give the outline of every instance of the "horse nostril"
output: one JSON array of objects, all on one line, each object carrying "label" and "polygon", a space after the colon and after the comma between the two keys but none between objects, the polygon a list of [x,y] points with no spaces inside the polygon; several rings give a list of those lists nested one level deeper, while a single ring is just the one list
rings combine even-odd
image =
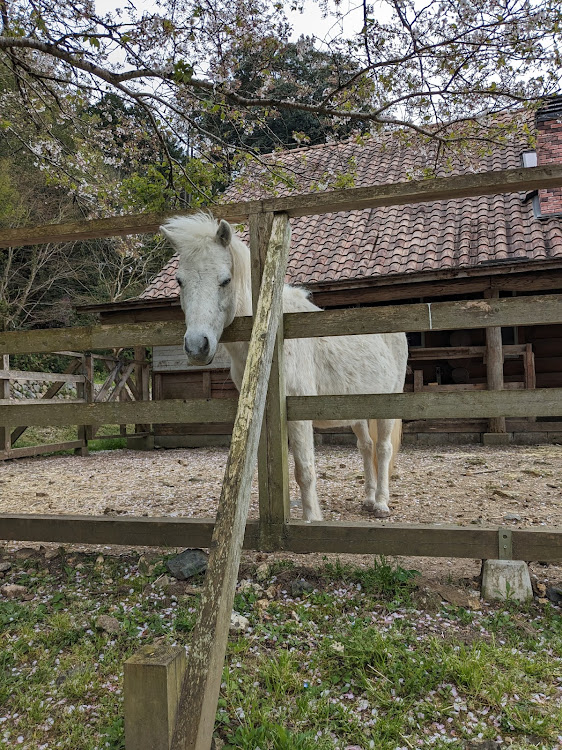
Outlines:
[{"label": "horse nostril", "polygon": [[207,353],[209,352],[209,341],[207,337],[203,335],[202,340],[202,342],[201,351]]}]

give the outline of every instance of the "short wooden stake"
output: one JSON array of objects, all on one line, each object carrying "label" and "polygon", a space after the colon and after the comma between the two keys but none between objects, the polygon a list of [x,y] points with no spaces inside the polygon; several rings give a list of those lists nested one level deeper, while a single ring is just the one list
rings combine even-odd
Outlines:
[{"label": "short wooden stake", "polygon": [[164,644],[144,646],[124,663],[124,671],[125,750],[169,750],[171,743],[182,682],[186,666],[185,648],[178,646],[174,647]]}]

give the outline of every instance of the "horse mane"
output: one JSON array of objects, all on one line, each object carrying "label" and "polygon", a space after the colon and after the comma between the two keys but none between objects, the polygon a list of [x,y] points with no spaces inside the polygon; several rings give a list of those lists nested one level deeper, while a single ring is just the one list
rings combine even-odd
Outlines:
[{"label": "horse mane", "polygon": [[[219,222],[212,214],[201,211],[188,216],[178,216],[168,219],[161,228],[175,248],[180,256],[188,258],[193,255],[207,250],[210,242],[215,242]],[[251,290],[250,251],[231,227],[232,231],[231,241],[228,247],[232,258],[232,280],[237,300],[236,315],[251,315]]]}]

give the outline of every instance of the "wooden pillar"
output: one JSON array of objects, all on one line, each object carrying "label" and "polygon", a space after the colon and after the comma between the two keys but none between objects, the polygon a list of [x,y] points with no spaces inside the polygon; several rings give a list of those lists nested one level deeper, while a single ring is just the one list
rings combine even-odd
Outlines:
[{"label": "wooden pillar", "polygon": [[[283,358],[283,322],[282,317],[277,332],[258,454],[259,497],[260,519],[260,548],[267,550],[279,549],[286,524],[290,516],[287,419]],[[250,216],[250,244],[252,263],[252,284],[253,310],[257,307],[263,271],[273,220],[273,214],[256,214]]]},{"label": "wooden pillar", "polygon": [[[488,390],[503,390],[504,386],[503,369],[504,360],[501,327],[495,326],[486,328],[486,352],[487,384]],[[489,418],[488,429],[490,433],[506,433],[506,426],[505,417]],[[485,295],[488,298],[499,298],[499,290],[488,290]]]},{"label": "wooden pillar", "polygon": [[[0,456],[6,459],[11,447],[11,427],[7,426],[3,427],[0,427]],[[10,382],[9,378],[0,378],[0,399],[10,399]],[[9,371],[10,367],[10,359],[9,355],[3,354],[0,357],[0,369],[4,371]]]},{"label": "wooden pillar", "polygon": [[124,663],[124,696],[125,746],[126,750],[169,750],[171,743],[176,716],[181,686],[185,671],[186,659],[184,647],[164,644],[144,646]]},{"label": "wooden pillar", "polygon": [[172,743],[172,750],[210,750],[224,663],[229,627],[250,500],[251,484],[256,463],[259,439],[276,336],[282,313],[282,293],[290,238],[287,215],[277,215],[274,219],[258,305],[254,312],[254,320],[244,375],[240,390],[237,412],[210,549],[209,561],[197,620],[193,630]]},{"label": "wooden pillar", "polygon": [[[87,382],[88,378],[87,370],[88,364],[86,355],[84,354],[81,358],[81,363],[80,372],[84,377],[85,379],[83,383],[76,383],[77,398],[82,399],[88,404],[88,397],[89,387]],[[78,425],[78,440],[82,442],[82,446],[75,449],[74,454],[82,456],[87,456],[89,452],[88,449],[88,438],[91,431],[90,427],[86,425]]]}]

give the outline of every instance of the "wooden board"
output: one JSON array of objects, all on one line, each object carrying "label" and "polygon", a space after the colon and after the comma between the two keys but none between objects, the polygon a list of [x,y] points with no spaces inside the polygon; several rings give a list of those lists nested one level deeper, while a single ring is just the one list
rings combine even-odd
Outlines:
[{"label": "wooden board", "polygon": [[[210,206],[216,215],[234,223],[244,222],[246,218],[252,214],[267,212],[283,212],[293,217],[359,209],[445,200],[562,186],[562,166],[554,163],[538,167],[514,169],[461,175],[357,188],[326,191],[279,198],[273,198],[219,206]],[[171,215],[169,213],[117,217],[65,224],[2,230],[0,234],[0,247],[20,246],[53,242],[65,242],[102,237],[120,236],[158,231],[160,224]]]},{"label": "wooden board", "polygon": [[[400,331],[434,331],[521,325],[550,325],[562,320],[562,295],[539,295],[539,296],[426,303],[370,308],[361,308],[302,313],[289,313],[284,315],[283,329],[285,338],[346,335]],[[139,323],[28,331],[0,332],[0,350],[15,354],[50,352],[64,348],[90,350],[137,346],[178,345],[183,339],[185,328],[183,321]],[[221,341],[238,341],[249,340],[252,322],[251,318],[241,317],[225,330]]]},{"label": "wooden board", "polygon": [[[492,527],[427,524],[398,524],[387,521],[305,523],[301,521],[292,521],[287,525],[283,540],[283,550],[295,552],[321,552],[398,555],[481,559],[498,557],[498,534],[501,527]],[[0,539],[16,541],[97,544],[111,544],[171,547],[182,546],[209,548],[215,523],[213,518],[194,519],[190,518],[107,516],[0,514]],[[537,528],[512,530],[514,559],[554,561],[562,559],[562,529]],[[243,543],[245,549],[260,549],[259,522],[252,520],[247,522]]]},{"label": "wooden board", "polygon": [[551,389],[488,391],[465,391],[450,393],[432,392],[342,396],[307,396],[287,398],[288,420],[296,420],[391,418],[414,419],[467,418],[506,416],[516,417],[531,416],[550,416],[562,413],[562,388]]}]

